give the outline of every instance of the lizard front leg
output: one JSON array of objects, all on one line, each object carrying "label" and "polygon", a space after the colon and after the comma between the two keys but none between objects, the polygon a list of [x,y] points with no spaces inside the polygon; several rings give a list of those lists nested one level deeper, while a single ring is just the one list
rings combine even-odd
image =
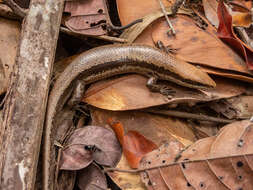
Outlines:
[{"label": "lizard front leg", "polygon": [[163,95],[167,96],[168,98],[172,98],[176,92],[176,91],[171,88],[167,87],[169,86],[157,84],[157,78],[155,77],[150,77],[147,82],[146,85],[149,89],[150,91],[154,92],[158,92],[162,94]]}]

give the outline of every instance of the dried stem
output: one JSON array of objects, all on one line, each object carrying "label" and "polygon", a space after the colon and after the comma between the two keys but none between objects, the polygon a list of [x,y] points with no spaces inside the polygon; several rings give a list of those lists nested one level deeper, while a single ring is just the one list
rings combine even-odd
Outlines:
[{"label": "dried stem", "polygon": [[210,121],[220,123],[231,123],[235,121],[235,120],[222,119],[220,118],[204,115],[190,113],[178,111],[170,110],[159,110],[147,109],[143,111],[153,113],[176,117],[182,118],[195,119],[207,121]]}]

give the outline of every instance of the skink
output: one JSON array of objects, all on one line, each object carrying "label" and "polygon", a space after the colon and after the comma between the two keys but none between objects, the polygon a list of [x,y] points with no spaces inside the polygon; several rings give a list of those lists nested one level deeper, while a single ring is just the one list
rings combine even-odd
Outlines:
[{"label": "skink", "polygon": [[54,190],[55,158],[54,135],[57,130],[57,126],[54,126],[54,119],[56,114],[63,106],[69,97],[74,87],[74,83],[77,79],[83,81],[85,85],[116,75],[128,73],[135,73],[147,76],[154,76],[161,80],[170,81],[186,87],[199,89],[215,87],[215,83],[206,73],[187,63],[152,47],[141,45],[109,45],[107,46],[99,47],[85,52],[73,61],[63,72],[56,81],[49,97],[45,126],[43,149],[43,190]]}]

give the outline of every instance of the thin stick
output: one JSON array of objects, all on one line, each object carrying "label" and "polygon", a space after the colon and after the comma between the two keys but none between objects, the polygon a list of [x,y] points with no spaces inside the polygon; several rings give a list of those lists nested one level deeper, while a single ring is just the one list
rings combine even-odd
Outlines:
[{"label": "thin stick", "polygon": [[196,119],[200,120],[209,121],[220,123],[231,123],[237,120],[233,120],[223,119],[219,118],[205,115],[195,114],[185,112],[170,110],[157,110],[147,109],[143,111],[153,113],[160,114],[168,116],[178,117],[181,118]]},{"label": "thin stick", "polygon": [[102,171],[107,172],[112,172],[117,171],[115,172],[130,173],[134,173],[145,172],[147,170],[157,169],[159,168],[168,167],[173,165],[186,164],[194,163],[199,162],[207,162],[213,160],[228,158],[233,158],[245,156],[252,156],[252,154],[250,153],[248,154],[244,154],[232,155],[217,157],[213,157],[204,159],[190,160],[183,161],[177,162],[172,162],[167,164],[163,164],[140,169],[129,169],[111,168],[106,168]]},{"label": "thin stick", "polygon": [[159,0],[159,3],[163,13],[168,24],[170,29],[168,32],[171,31],[174,36],[176,34],[175,29],[174,29],[172,24],[169,19],[168,15],[167,15],[165,7],[161,0]]}]

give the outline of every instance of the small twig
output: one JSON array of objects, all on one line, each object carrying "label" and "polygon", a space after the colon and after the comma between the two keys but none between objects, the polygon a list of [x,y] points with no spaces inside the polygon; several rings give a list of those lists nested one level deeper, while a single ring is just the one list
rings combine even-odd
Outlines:
[{"label": "small twig", "polygon": [[169,30],[167,34],[169,35],[169,31],[170,33],[171,31],[174,36],[176,33],[174,28],[173,27],[172,23],[170,21],[168,16],[164,5],[161,0],[159,0],[159,3],[163,13],[168,24],[170,29]]},{"label": "small twig", "polygon": [[21,17],[25,17],[27,15],[28,11],[27,9],[22,8],[18,5],[12,0],[4,0],[4,3],[8,5],[13,11],[14,13]]},{"label": "small twig", "polygon": [[[111,168],[106,168],[102,171],[107,172],[112,172],[117,171],[115,172],[132,173],[146,172],[144,171],[155,169],[167,167],[174,165],[178,165],[183,163],[186,164],[194,163],[199,162],[206,162],[219,159],[230,158],[235,158],[239,156],[243,156],[240,154],[234,154],[236,155],[222,156],[217,156],[208,158],[192,160],[186,160],[177,162],[173,162],[166,164],[162,164],[155,166],[153,166],[141,169],[129,169]],[[252,156],[251,152],[246,154],[242,155],[244,156]]]},{"label": "small twig", "polygon": [[195,119],[199,120],[210,121],[220,123],[231,123],[237,120],[233,120],[223,119],[219,118],[205,115],[202,115],[190,113],[178,111],[170,110],[157,110],[147,109],[143,111],[145,111],[151,113],[161,114],[163,115],[177,117],[182,118]]}]

